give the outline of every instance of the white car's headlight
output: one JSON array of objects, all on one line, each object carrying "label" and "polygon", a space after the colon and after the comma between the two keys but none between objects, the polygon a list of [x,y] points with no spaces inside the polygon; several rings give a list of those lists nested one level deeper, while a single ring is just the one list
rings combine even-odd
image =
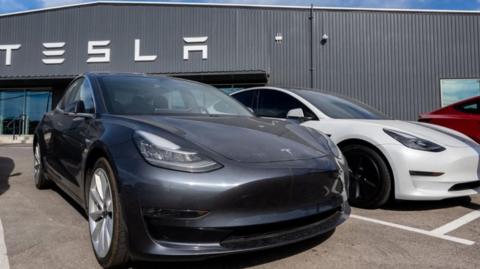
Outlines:
[{"label": "white car's headlight", "polygon": [[384,129],[384,132],[399,142],[407,147],[418,150],[433,152],[440,152],[445,150],[445,148],[437,144],[432,142],[409,134],[394,130],[386,129]]},{"label": "white car's headlight", "polygon": [[133,138],[139,151],[146,161],[152,165],[164,168],[188,172],[208,172],[222,167],[223,166],[214,161],[201,155],[194,151],[186,150],[182,150],[181,147],[175,144],[170,141],[156,135],[142,131],[135,131]]}]

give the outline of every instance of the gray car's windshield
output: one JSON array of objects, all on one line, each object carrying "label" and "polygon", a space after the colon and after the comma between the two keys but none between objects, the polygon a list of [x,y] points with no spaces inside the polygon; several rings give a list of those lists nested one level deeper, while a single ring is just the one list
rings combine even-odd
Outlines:
[{"label": "gray car's windshield", "polygon": [[108,112],[114,114],[138,115],[139,114],[166,114],[199,115],[203,114],[208,115],[222,115],[251,116],[250,112],[240,104],[230,97],[226,95],[219,90],[210,86],[188,81],[164,77],[132,76],[104,76],[99,78],[99,82],[103,93]]},{"label": "gray car's windshield", "polygon": [[388,117],[381,112],[367,105],[356,100],[313,91],[309,90],[298,90],[297,93],[310,102],[322,112],[331,118],[340,119],[375,119],[373,120],[387,119]]}]

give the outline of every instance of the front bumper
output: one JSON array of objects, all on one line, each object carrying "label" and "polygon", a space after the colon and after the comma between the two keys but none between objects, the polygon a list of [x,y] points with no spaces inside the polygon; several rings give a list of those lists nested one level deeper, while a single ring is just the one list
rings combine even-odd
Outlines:
[{"label": "front bumper", "polygon": [[[448,147],[444,152],[428,152],[410,149],[402,145],[392,145],[379,145],[388,160],[393,172],[395,183],[395,198],[403,200],[437,200],[474,195],[480,193],[480,169],[479,156],[477,152],[471,148],[467,147]],[[410,171],[423,172],[436,172],[443,173],[439,176],[411,175]]]},{"label": "front bumper", "polygon": [[[344,186],[341,182],[336,167],[328,167],[332,160],[312,160],[295,162],[270,164],[266,167],[262,165],[248,165],[250,167],[228,166],[214,172],[192,174],[166,170],[150,166],[142,160],[116,160],[124,213],[124,220],[128,230],[130,255],[137,260],[196,260],[221,255],[251,251],[281,246],[316,236],[328,232],[345,221],[350,213]],[[207,215],[197,218],[153,218],[144,214],[146,209],[153,208],[175,210],[190,210],[209,211]],[[317,167],[326,167],[327,170],[320,171]],[[130,167],[122,170],[118,167]]]}]

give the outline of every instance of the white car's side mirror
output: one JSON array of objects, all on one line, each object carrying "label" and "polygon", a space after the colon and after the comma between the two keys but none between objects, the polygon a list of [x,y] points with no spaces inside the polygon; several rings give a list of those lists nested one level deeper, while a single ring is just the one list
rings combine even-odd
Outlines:
[{"label": "white car's side mirror", "polygon": [[300,108],[297,108],[289,110],[287,114],[287,118],[291,118],[296,119],[303,118],[305,117],[303,111],[304,110]]},{"label": "white car's side mirror", "polygon": [[296,120],[300,122],[303,122],[308,121],[313,119],[311,117],[307,117],[305,116],[302,108],[296,108],[288,111],[287,116],[286,118],[289,119]]}]

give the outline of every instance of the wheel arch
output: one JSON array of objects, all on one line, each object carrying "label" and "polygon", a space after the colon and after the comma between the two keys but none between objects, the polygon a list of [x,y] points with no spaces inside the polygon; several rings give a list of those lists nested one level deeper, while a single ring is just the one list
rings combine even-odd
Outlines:
[{"label": "wheel arch", "polygon": [[83,194],[84,208],[87,209],[86,191],[87,187],[87,176],[89,175],[90,171],[94,166],[98,159],[105,158],[109,162],[118,184],[118,175],[116,167],[113,161],[113,158],[107,148],[103,143],[97,142],[92,145],[86,157],[84,162],[82,192]]},{"label": "wheel arch", "polygon": [[378,147],[371,143],[367,141],[360,139],[354,138],[350,138],[352,139],[346,139],[338,143],[339,148],[343,151],[343,148],[350,145],[362,145],[367,147],[375,151],[383,160],[387,166],[390,175],[392,190],[391,188],[390,199],[394,199],[395,197],[395,176],[393,172],[392,166],[389,161],[387,157],[385,155]]},{"label": "wheel arch", "polygon": [[33,137],[33,142],[32,147],[33,153],[35,150],[35,146],[37,145],[38,141],[38,135],[35,133]]}]

